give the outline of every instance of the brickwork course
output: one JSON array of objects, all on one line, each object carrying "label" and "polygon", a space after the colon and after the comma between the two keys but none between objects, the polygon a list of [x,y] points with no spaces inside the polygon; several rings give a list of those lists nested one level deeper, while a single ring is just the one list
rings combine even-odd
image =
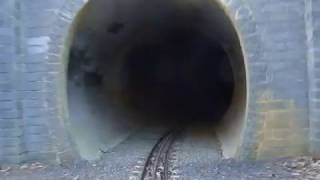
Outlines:
[{"label": "brickwork course", "polygon": [[[238,32],[246,61],[248,77],[248,106],[241,146],[239,148],[239,159],[261,159],[275,157],[302,155],[310,155],[320,156],[320,0],[219,0],[228,15],[232,18]],[[86,2],[82,0],[0,0],[0,163],[17,163],[36,160],[54,162],[60,162],[73,157],[73,148],[64,124],[64,108],[60,105],[64,100],[60,95],[61,81],[60,74],[65,65],[61,60],[63,55],[65,42],[73,21]]]}]

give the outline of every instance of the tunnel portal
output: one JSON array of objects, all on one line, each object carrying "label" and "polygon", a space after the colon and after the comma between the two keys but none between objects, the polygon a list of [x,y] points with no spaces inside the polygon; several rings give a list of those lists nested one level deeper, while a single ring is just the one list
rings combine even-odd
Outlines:
[{"label": "tunnel portal", "polygon": [[[198,1],[162,1],[158,0],[148,1],[143,0],[129,1],[100,0],[95,2],[91,1],[85,6],[79,14],[73,28],[71,42],[69,50],[67,82],[69,118],[67,123],[72,137],[81,156],[87,159],[95,159],[99,157],[101,152],[116,146],[129,136],[145,127],[161,126],[169,128],[178,127],[182,128],[191,124],[200,123],[211,126],[218,136],[227,156],[235,156],[237,147],[241,140],[242,127],[246,109],[246,79],[245,64],[238,36],[232,23],[219,4],[204,0]],[[107,11],[105,7],[113,7],[112,11]]]}]

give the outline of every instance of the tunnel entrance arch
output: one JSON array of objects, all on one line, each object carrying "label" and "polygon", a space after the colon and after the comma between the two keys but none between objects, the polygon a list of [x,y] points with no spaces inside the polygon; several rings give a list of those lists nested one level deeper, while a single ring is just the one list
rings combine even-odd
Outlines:
[{"label": "tunnel entrance arch", "polygon": [[[215,129],[218,133],[218,135],[222,142],[225,156],[230,157],[234,157],[247,159],[256,157],[258,139],[256,135],[259,130],[258,117],[252,107],[256,107],[255,98],[250,98],[249,94],[254,94],[254,88],[258,87],[253,79],[247,69],[251,69],[251,66],[256,64],[250,59],[259,59],[259,49],[260,41],[259,36],[255,31],[255,24],[250,12],[250,8],[247,7],[245,3],[230,2],[210,1],[203,2],[199,4],[190,2],[186,3],[183,3],[179,1],[175,1],[179,6],[170,6],[173,7],[180,7],[182,14],[178,14],[177,17],[191,17],[195,23],[199,18],[209,22],[198,21],[203,24],[201,28],[193,28],[197,26],[192,26],[192,30],[193,32],[197,31],[197,38],[192,39],[198,39],[205,38],[204,44],[201,40],[202,46],[207,43],[207,45],[207,50],[210,47],[215,47],[225,54],[224,58],[227,59],[238,58],[238,60],[230,61],[232,62],[224,67],[231,68],[233,77],[231,78],[233,83],[232,94],[230,102],[222,112],[223,115],[219,124],[219,126],[215,125]],[[61,77],[59,74],[59,80],[63,85],[58,87],[64,86],[65,91],[61,88],[58,90],[60,94],[58,101],[62,119],[68,132],[70,135],[72,141],[76,143],[72,146],[76,148],[70,152],[77,152],[81,151],[76,141],[76,138],[85,139],[82,137],[77,135],[72,132],[74,129],[81,130],[74,125],[78,122],[72,122],[72,116],[78,113],[71,108],[80,109],[76,106],[72,106],[72,99],[70,102],[70,98],[78,99],[82,99],[77,97],[77,95],[95,91],[82,90],[77,93],[72,93],[75,91],[70,91],[70,71],[71,64],[80,64],[70,60],[71,51],[75,39],[80,39],[75,36],[80,33],[79,29],[85,29],[87,24],[83,22],[87,21],[88,23],[90,9],[94,9],[94,5],[90,2],[86,4],[82,2],[74,1],[74,2],[65,4],[67,8],[63,9],[57,24],[62,23],[71,23],[69,29],[66,29],[69,35],[67,39],[58,39],[52,43],[52,47],[66,41],[62,63],[62,72],[64,72]],[[119,127],[124,127],[123,131],[118,131],[112,135],[120,134],[119,139],[113,143],[107,144],[99,142],[95,149],[87,150],[83,150],[80,153],[89,155],[89,159],[98,157],[97,148],[106,148],[114,146],[124,138],[128,136],[128,128],[134,130],[140,122],[138,121],[134,121],[133,125],[127,124],[125,118],[120,118],[123,126]],[[102,28],[97,28],[103,31],[103,33],[116,34],[119,32],[123,35],[122,29],[127,29],[126,24],[122,23],[124,19],[110,23],[102,25],[104,23],[99,23],[99,17],[98,19],[94,19],[89,23],[98,25],[100,24]],[[93,86],[95,86],[104,83],[104,79],[97,73],[88,72],[85,82]],[[117,110],[112,111],[113,113],[120,112],[121,115],[126,114],[122,112],[131,112],[129,111],[123,111],[123,105],[127,105],[124,107],[136,107],[129,104],[137,101],[128,97],[122,98],[121,102],[116,105],[122,108],[116,108]],[[138,42],[140,37],[140,45],[147,42],[145,41],[141,43],[141,32],[135,41],[129,39],[134,36],[124,35],[122,39],[125,42]],[[129,83],[122,83],[126,81],[113,81],[113,87],[128,87]],[[215,29],[212,22],[222,25],[221,27],[229,27],[229,31],[220,31],[223,29]],[[120,42],[117,47],[127,47],[120,50],[126,55],[130,54],[130,49],[128,46],[122,46]],[[112,3],[107,6],[100,6],[97,8],[108,7],[111,9],[116,9],[122,7]],[[95,132],[88,129],[82,129],[86,137],[90,137],[88,134]],[[89,138],[85,141],[81,142],[83,143],[96,141],[103,136],[97,135],[100,137],[91,139]],[[143,15],[138,15],[136,20],[147,22],[151,19],[143,19]],[[205,11],[201,10],[199,14],[199,5],[205,5],[202,3],[208,3],[206,5]],[[189,18],[187,18],[179,24],[180,28],[187,24]],[[99,123],[97,120],[95,125],[92,124],[86,127],[94,126],[107,127]],[[123,92],[119,91],[112,91],[115,92],[121,92],[114,96],[111,97],[118,98],[123,95]],[[216,15],[220,15],[225,21],[219,21],[219,18],[215,19]],[[128,26],[133,30],[139,29],[139,26]],[[149,33],[147,31],[146,36],[153,36],[156,34]],[[119,63],[115,66],[123,68],[125,63],[122,63],[122,67]],[[97,1],[96,3],[101,5],[105,2],[102,1]],[[90,34],[89,32],[83,31],[79,34]],[[190,11],[185,11],[189,7],[195,8]],[[112,133],[112,131],[107,131],[103,130],[102,133]],[[119,79],[123,78],[125,76],[117,74]],[[229,45],[233,38],[236,43]],[[231,119],[238,119],[230,124]],[[212,31],[213,28],[216,32],[216,37]],[[231,37],[225,35],[231,32]],[[184,31],[182,38],[183,36],[188,37]],[[120,56],[119,55],[118,59],[126,59]],[[129,2],[126,6],[133,6]],[[99,117],[99,113],[92,113]],[[209,15],[202,19],[204,14]],[[210,13],[213,9],[218,11],[212,11],[216,13]],[[74,70],[80,67],[74,66]],[[194,14],[201,15],[199,16],[192,16]],[[112,10],[110,10],[111,13],[116,13]],[[130,10],[125,12],[133,13]],[[208,43],[209,42],[218,42],[220,43]],[[121,116],[115,115],[118,119]],[[109,16],[112,21],[113,16]],[[96,28],[93,26],[88,29]],[[99,35],[94,38],[98,39]],[[142,114],[138,113],[137,117]],[[109,3],[112,1],[104,1]],[[169,8],[169,12],[173,10]],[[58,29],[62,29],[59,25]],[[192,44],[190,40],[188,44]],[[86,68],[90,68],[90,64]],[[65,81],[69,78],[69,82]],[[238,89],[238,91],[234,91],[234,89]],[[107,103],[111,101],[103,101]],[[96,107],[94,111],[98,111]],[[120,14],[121,11],[116,11]],[[159,13],[156,10],[154,13]],[[187,107],[192,109],[192,106]],[[140,23],[135,22],[136,25]],[[136,58],[140,56],[133,56]],[[194,63],[197,61],[190,61]],[[115,125],[122,125],[120,123]],[[180,6],[181,4],[186,6]],[[136,47],[131,45],[130,47]],[[118,71],[115,68],[114,71]],[[138,110],[133,112],[139,112]],[[132,114],[128,115],[132,117]],[[90,136],[93,137],[98,137],[96,136]],[[198,31],[201,29],[201,32]],[[67,92],[66,89],[69,89]],[[82,98],[86,96],[82,96]],[[120,62],[122,61],[115,61]]]},{"label": "tunnel entrance arch", "polygon": [[[239,39],[231,21],[217,3],[206,1],[190,2],[170,1],[153,1],[149,3],[140,0],[134,3],[109,1],[88,2],[76,20],[70,48],[67,72],[67,92],[69,119],[69,131],[82,157],[90,159],[99,157],[99,153],[117,145],[135,131],[147,125],[154,124],[184,126],[189,123],[205,121],[216,130],[222,144],[226,156],[235,156],[242,132],[246,109],[246,79],[245,64]],[[143,13],[139,12],[140,8],[147,9]],[[106,7],[110,7],[109,11],[104,11]]]}]

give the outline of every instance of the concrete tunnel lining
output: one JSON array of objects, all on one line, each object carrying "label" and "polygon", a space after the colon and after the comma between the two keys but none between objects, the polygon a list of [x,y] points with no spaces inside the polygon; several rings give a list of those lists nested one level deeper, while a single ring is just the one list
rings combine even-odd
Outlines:
[{"label": "concrete tunnel lining", "polygon": [[[69,49],[67,90],[69,117],[67,123],[70,134],[81,157],[87,159],[98,159],[101,155],[101,151],[105,151],[119,144],[129,136],[143,127],[152,124],[168,125],[173,119],[175,124],[183,124],[203,120],[212,124],[212,128],[217,134],[221,142],[224,156],[229,157],[235,157],[240,143],[246,109],[246,79],[245,64],[236,31],[228,17],[217,2],[203,0],[199,1],[161,1],[157,0],[151,1],[140,0],[132,1],[99,0],[90,2],[81,10],[74,24],[74,29]],[[220,114],[214,110],[222,106]],[[221,82],[228,87],[220,89]],[[220,105],[215,108],[217,99],[219,98]],[[177,110],[173,107],[181,106],[185,107]]]}]

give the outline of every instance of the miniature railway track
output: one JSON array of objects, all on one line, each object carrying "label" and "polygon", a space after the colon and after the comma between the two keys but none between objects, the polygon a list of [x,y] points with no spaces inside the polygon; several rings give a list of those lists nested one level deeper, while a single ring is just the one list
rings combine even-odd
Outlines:
[{"label": "miniature railway track", "polygon": [[148,157],[142,173],[141,180],[168,180],[170,175],[169,164],[170,148],[176,137],[176,133],[173,131],[168,133],[167,133],[163,136],[159,140],[155,145],[150,153]]}]

